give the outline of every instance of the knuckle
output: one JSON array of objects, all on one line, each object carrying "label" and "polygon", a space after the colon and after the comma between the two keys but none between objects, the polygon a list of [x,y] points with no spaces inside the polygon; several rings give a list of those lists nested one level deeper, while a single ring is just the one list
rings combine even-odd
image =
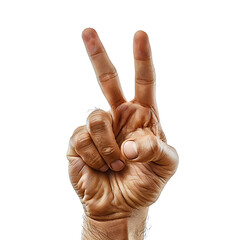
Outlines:
[{"label": "knuckle", "polygon": [[92,141],[88,133],[86,132],[79,134],[78,139],[76,143],[75,149],[76,148],[78,150],[84,149],[85,148],[89,146],[92,142]]},{"label": "knuckle", "polygon": [[79,126],[81,127],[78,127],[74,130],[70,139],[70,141],[74,141],[75,140],[78,133],[82,130],[84,126]]},{"label": "knuckle", "polygon": [[117,71],[115,69],[111,72],[104,73],[98,76],[99,81],[102,83],[106,82],[114,78],[118,77]]},{"label": "knuckle", "polygon": [[89,166],[95,169],[97,169],[101,167],[103,163],[102,164],[102,160],[100,156],[101,155],[95,154],[94,155],[90,155],[92,156],[88,158],[87,163]]},{"label": "knuckle", "polygon": [[89,122],[89,126],[90,132],[94,133],[101,132],[106,129],[107,125],[105,121],[100,117],[96,117],[96,118]]},{"label": "knuckle", "polygon": [[153,78],[143,79],[145,78],[136,78],[135,81],[137,84],[142,85],[151,85],[155,83],[155,79]]},{"label": "knuckle", "polygon": [[89,117],[88,121],[88,125],[90,132],[94,133],[96,132],[100,132],[104,130],[108,127],[108,124],[106,120],[105,114],[106,113],[102,111],[98,111],[96,112],[90,116]]},{"label": "knuckle", "polygon": [[78,135],[84,128],[84,126],[79,126],[81,127],[76,128],[73,133],[70,139],[70,141],[71,145],[75,145],[77,140]]},{"label": "knuckle", "polygon": [[101,153],[103,157],[107,157],[112,155],[115,151],[115,148],[112,146],[107,146],[109,147],[104,147],[101,149]]}]

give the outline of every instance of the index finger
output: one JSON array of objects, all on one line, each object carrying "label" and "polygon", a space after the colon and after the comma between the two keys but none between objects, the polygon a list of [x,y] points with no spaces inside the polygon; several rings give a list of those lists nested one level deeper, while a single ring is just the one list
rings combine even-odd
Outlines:
[{"label": "index finger", "polygon": [[104,95],[112,108],[115,108],[126,101],[123,94],[119,80],[117,72],[115,68],[111,62],[100,40],[96,31],[92,28],[88,28],[83,31],[82,36],[84,42],[90,59],[92,63],[94,69],[100,86]]}]

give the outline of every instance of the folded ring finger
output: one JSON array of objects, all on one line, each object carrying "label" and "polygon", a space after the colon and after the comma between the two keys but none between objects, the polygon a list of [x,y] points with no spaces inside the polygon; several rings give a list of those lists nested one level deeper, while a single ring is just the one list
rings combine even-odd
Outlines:
[{"label": "folded ring finger", "polygon": [[123,159],[121,159],[121,152],[114,135],[112,127],[112,119],[109,113],[106,112],[102,110],[96,110],[89,115],[87,123],[87,129],[94,143],[98,150],[98,151],[104,160],[112,170],[116,171],[120,171],[124,166],[125,164]]},{"label": "folded ring finger", "polygon": [[75,138],[76,138],[75,149],[76,152],[82,159],[87,165],[96,170],[98,170],[104,172],[108,170],[108,167],[105,162],[102,158],[92,140],[86,128],[86,126],[83,126],[79,131]]}]

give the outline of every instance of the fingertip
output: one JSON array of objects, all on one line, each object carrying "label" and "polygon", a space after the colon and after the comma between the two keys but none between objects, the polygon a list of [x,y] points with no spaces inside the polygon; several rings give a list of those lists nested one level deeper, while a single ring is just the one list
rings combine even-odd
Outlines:
[{"label": "fingertip", "polygon": [[115,160],[115,161],[111,163],[111,168],[115,171],[119,171],[123,169],[125,165],[125,163],[123,161],[119,160]]},{"label": "fingertip", "polygon": [[135,59],[140,60],[145,60],[150,58],[151,56],[151,49],[149,41],[149,38],[147,33],[141,30],[140,30],[136,32],[134,36],[134,48],[133,46],[134,51],[134,55]]},{"label": "fingertip", "polygon": [[146,38],[145,39],[147,38],[148,40],[148,35],[145,31],[141,30],[139,30],[135,33],[134,38],[136,41],[137,41],[142,38]]},{"label": "fingertip", "polygon": [[91,28],[87,28],[83,30],[82,34],[82,38],[85,44],[87,51],[90,57],[91,56],[101,52],[104,52],[104,48],[101,42],[95,29]]},{"label": "fingertip", "polygon": [[105,172],[110,168],[106,165],[108,164],[106,164],[102,166],[99,170],[102,172]]},{"label": "fingertip", "polygon": [[97,33],[95,29],[88,27],[90,28],[85,28],[82,32],[82,37],[84,41],[88,41],[89,40],[93,37],[96,36]]}]

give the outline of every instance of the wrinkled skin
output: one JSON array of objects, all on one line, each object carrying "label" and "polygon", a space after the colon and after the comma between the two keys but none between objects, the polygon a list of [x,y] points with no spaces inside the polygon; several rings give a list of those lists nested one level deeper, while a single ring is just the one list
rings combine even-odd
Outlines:
[{"label": "wrinkled skin", "polygon": [[[93,29],[86,29],[83,34],[83,39],[97,75],[99,82],[104,94],[109,102],[111,107],[109,112],[98,110],[91,113],[87,120],[87,124],[76,129],[71,137],[67,156],[69,161],[69,173],[72,184],[82,203],[87,216],[96,220],[110,220],[129,217],[137,211],[147,208],[156,201],[165,185],[177,169],[178,161],[178,156],[175,149],[168,145],[164,134],[160,124],[155,98],[155,77],[150,52],[150,47],[146,33],[140,31],[135,35],[134,46],[134,51],[136,75],[136,90],[135,97],[132,101],[128,102],[124,98],[115,69],[109,60],[105,57],[106,53],[96,33]],[[137,152],[132,149],[132,156],[126,155],[124,145],[128,141],[136,142]],[[114,171],[111,166],[111,162],[119,158],[124,164]],[[102,59],[93,59],[94,56],[101,56]],[[102,64],[106,58],[105,65]],[[144,90],[147,94],[142,94]],[[110,94],[114,91],[114,95]]]}]

